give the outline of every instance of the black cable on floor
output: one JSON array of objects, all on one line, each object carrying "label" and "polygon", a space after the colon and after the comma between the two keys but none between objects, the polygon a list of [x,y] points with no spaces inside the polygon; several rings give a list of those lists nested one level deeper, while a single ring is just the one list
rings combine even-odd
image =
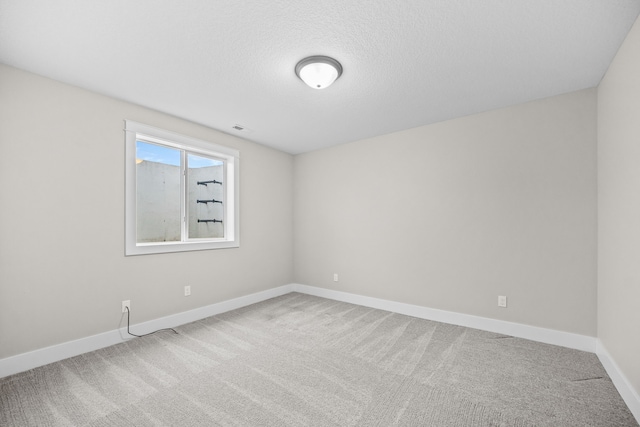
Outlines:
[{"label": "black cable on floor", "polygon": [[127,333],[130,335],[137,337],[142,337],[157,333],[162,331],[169,330],[173,331],[176,335],[177,334],[179,333],[172,328],[166,328],[157,330],[146,334],[140,335],[135,334],[131,333],[129,329],[130,325],[130,311],[128,306],[125,306],[125,307],[127,311]]}]

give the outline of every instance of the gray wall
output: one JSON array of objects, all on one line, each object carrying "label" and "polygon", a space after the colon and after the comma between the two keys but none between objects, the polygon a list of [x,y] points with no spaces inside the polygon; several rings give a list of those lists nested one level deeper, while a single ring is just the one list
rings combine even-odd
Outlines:
[{"label": "gray wall", "polygon": [[[422,127],[296,156],[294,166],[294,280],[299,283],[419,305],[593,336],[596,332],[596,90],[591,89]],[[508,296],[508,309],[497,308],[497,295]],[[333,273],[339,273],[340,282],[333,282]]]},{"label": "gray wall", "polygon": [[[0,65],[0,206],[0,358],[121,327],[120,300],[131,299],[136,323],[293,282],[595,336],[596,330],[596,90],[587,90],[387,135],[294,157],[195,124]],[[124,152],[123,119],[129,119],[241,150],[241,248],[234,249],[129,257],[124,257]],[[639,48],[637,23],[599,89],[600,235],[599,336],[629,377],[639,378],[631,359],[639,351],[638,341],[627,339],[638,319],[636,271],[633,245],[640,241],[635,201],[636,167],[638,130],[638,61],[629,53]],[[509,308],[497,308],[496,295],[508,295]],[[192,297],[181,296],[185,284],[192,285]],[[332,273],[340,273],[340,282],[332,282]]]},{"label": "gray wall", "polygon": [[[141,322],[290,283],[292,279],[292,156],[173,117],[0,65],[0,326],[0,358],[111,330],[121,326],[121,300],[131,299],[134,322]],[[124,257],[124,118],[240,150],[240,248],[128,257]],[[191,284],[192,296],[184,297],[182,288]]]},{"label": "gray wall", "polygon": [[636,22],[616,56],[598,89],[598,230],[599,247],[598,256],[598,338],[635,389],[636,393],[640,392],[640,294],[640,42],[640,20]]}]

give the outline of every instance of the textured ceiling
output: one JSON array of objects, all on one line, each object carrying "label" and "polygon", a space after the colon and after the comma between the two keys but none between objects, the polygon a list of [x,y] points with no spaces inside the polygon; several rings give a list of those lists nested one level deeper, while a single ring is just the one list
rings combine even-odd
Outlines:
[{"label": "textured ceiling", "polygon": [[[640,11],[639,0],[435,0],[403,1],[376,0],[356,1],[334,0],[182,0],[0,0],[0,61],[5,64],[178,116],[294,154],[590,87],[596,87]],[[298,60],[311,55],[327,55],[339,60],[345,69],[342,77],[326,90],[312,90],[296,77],[293,70]],[[232,128],[237,123],[251,130],[238,132]]]}]

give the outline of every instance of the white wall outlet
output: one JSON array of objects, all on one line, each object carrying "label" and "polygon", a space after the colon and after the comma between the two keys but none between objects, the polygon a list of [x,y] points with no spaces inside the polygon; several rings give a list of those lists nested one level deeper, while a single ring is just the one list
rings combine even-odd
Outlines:
[{"label": "white wall outlet", "polygon": [[506,308],[507,306],[507,297],[505,296],[498,296],[498,306]]},{"label": "white wall outlet", "polygon": [[184,289],[184,296],[189,296],[191,295],[191,291],[190,286],[185,286]]},{"label": "white wall outlet", "polygon": [[334,282],[338,282],[338,275],[339,274],[335,273],[333,275],[333,280]]},{"label": "white wall outlet", "polygon": [[130,300],[123,300],[122,303],[122,313],[126,313],[127,312],[126,308],[128,307],[130,311],[131,309],[131,304]]}]

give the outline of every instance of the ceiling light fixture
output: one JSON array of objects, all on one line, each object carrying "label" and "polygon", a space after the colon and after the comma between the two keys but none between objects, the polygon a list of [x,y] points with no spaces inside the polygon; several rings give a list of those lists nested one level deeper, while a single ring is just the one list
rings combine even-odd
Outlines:
[{"label": "ceiling light fixture", "polygon": [[314,89],[323,89],[331,85],[342,73],[342,67],[339,62],[332,58],[324,56],[312,56],[301,60],[295,67],[296,75],[309,86]]}]

